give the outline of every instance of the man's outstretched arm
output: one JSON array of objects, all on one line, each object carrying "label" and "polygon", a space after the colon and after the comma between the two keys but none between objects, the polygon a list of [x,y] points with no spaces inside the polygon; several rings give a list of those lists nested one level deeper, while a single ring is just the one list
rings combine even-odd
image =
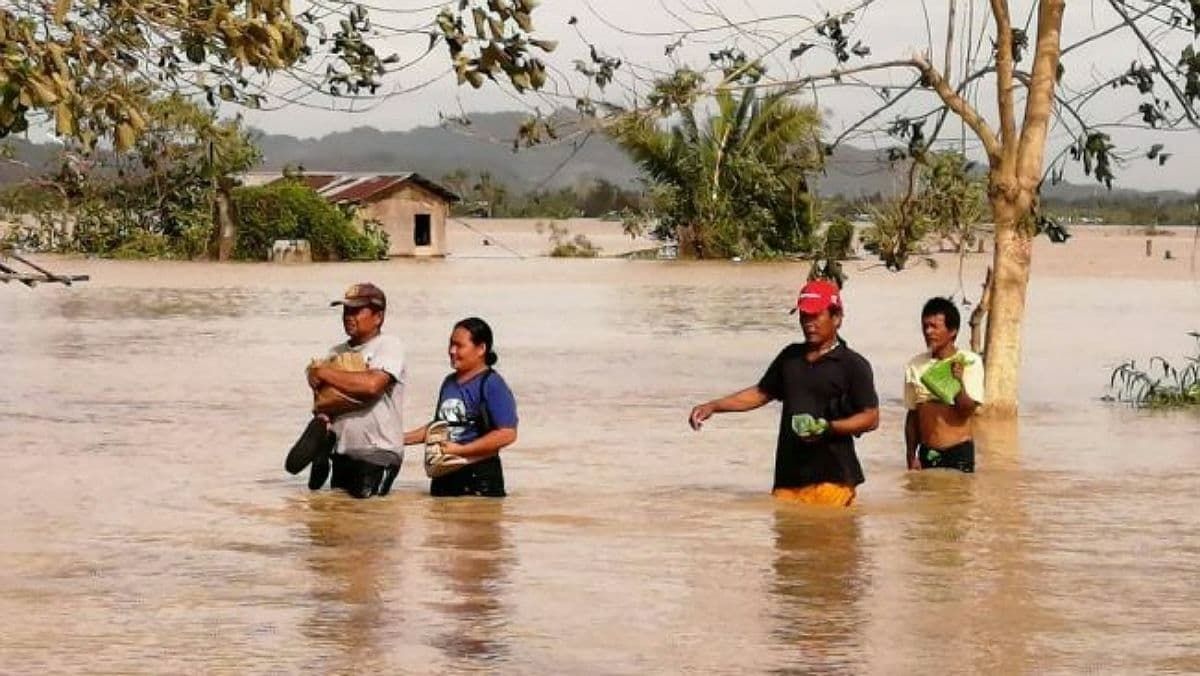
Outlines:
[{"label": "man's outstretched arm", "polygon": [[689,424],[695,430],[700,430],[704,422],[715,413],[734,412],[742,412],[756,409],[771,401],[770,395],[760,387],[756,385],[728,395],[696,406],[692,409],[689,418]]}]

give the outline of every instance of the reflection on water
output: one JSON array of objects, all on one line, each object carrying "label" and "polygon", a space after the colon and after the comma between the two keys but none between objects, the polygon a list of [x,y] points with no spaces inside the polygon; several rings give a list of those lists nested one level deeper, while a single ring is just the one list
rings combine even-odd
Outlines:
[{"label": "reflection on water", "polygon": [[978,523],[973,517],[976,500],[974,475],[961,473],[956,470],[937,469],[911,473],[905,476],[905,489],[918,504],[933,502],[934,506],[906,529],[905,539],[923,544],[921,548],[915,551],[917,561],[927,572],[912,581],[928,589],[931,595],[940,593],[950,600],[960,594],[957,581],[970,574],[968,554],[960,545],[968,540]]},{"label": "reflection on water", "polygon": [[450,658],[482,663],[503,662],[508,650],[506,639],[506,613],[502,598],[506,585],[506,569],[511,565],[514,553],[508,547],[505,536],[503,500],[463,498],[454,500],[430,501],[427,514],[433,523],[425,539],[425,546],[438,554],[425,567],[431,584],[441,586],[445,600],[437,604],[450,621],[433,641]]},{"label": "reflection on water", "polygon": [[[798,336],[786,311],[807,266],[547,261],[444,261],[296,267],[108,264],[72,289],[0,287],[0,514],[0,616],[9,618],[0,663],[19,672],[232,673],[1028,673],[1196,671],[1195,614],[1200,605],[1200,453],[1193,413],[1148,414],[1099,403],[1110,367],[1127,357],[1177,352],[1168,338],[1196,328],[1200,299],[1193,284],[1167,280],[1040,279],[1029,299],[1022,427],[980,425],[977,474],[903,471],[902,365],[921,345],[915,314],[926,297],[952,287],[951,274],[855,275],[847,291],[847,339],[872,362],[884,408],[881,428],[858,442],[867,478],[850,511],[779,506],[768,497],[778,408],[718,418],[697,435],[686,428],[686,412],[696,401],[754,383],[778,349]],[[512,493],[506,500],[434,500],[413,454],[388,499],[357,501],[327,491],[312,493],[281,469],[284,453],[308,418],[303,364],[340,338],[340,315],[327,302],[363,278],[378,282],[389,294],[387,329],[405,340],[409,369],[405,420],[426,419],[444,373],[446,330],[462,316],[483,315],[496,330],[499,366],[521,401],[521,439],[504,458]],[[1111,322],[1114,306],[1129,314],[1124,322]]]},{"label": "reflection on water", "polygon": [[300,511],[312,547],[307,549],[306,563],[315,574],[315,588],[311,594],[318,600],[311,615],[302,625],[303,633],[311,643],[322,647],[326,665],[332,665],[335,671],[353,671],[368,665],[381,665],[387,648],[380,635],[384,632],[384,594],[399,583],[390,562],[397,553],[402,523],[392,505],[356,503],[339,495],[314,495]]},{"label": "reflection on water", "polygon": [[[771,591],[776,603],[773,618],[777,626],[773,635],[784,647],[785,660],[788,665],[821,665],[825,673],[854,673],[861,670],[863,648],[861,626],[863,622],[861,605],[869,596],[869,568],[860,539],[859,517],[854,510],[835,511],[830,509],[780,506],[774,514],[775,553]],[[798,673],[808,670],[787,666],[778,673]]]}]

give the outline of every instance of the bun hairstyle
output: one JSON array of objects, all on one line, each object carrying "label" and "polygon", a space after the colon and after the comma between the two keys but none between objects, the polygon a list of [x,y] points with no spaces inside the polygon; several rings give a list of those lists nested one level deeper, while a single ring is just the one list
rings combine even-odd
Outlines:
[{"label": "bun hairstyle", "polygon": [[494,366],[498,360],[498,356],[493,348],[494,339],[492,329],[483,319],[476,317],[468,317],[456,323],[454,329],[462,328],[468,332],[474,345],[485,345],[484,361],[487,366]]}]

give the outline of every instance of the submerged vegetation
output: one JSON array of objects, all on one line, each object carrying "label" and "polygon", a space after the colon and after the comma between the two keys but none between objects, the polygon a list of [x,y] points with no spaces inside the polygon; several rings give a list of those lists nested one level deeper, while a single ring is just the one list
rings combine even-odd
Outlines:
[{"label": "submerged vegetation", "polygon": [[298,180],[283,180],[263,186],[235,188],[232,193],[234,209],[239,224],[233,257],[242,260],[264,260],[274,240],[287,239],[309,240],[314,260],[376,260],[386,257],[388,246],[386,232],[365,222],[359,230],[351,215],[341,208],[330,203]]},{"label": "submerged vegetation", "polygon": [[[651,185],[656,219],[653,234],[660,239],[678,241],[680,256],[696,258],[772,258],[813,250],[812,236],[817,220],[808,184],[809,175],[821,167],[818,152],[820,118],[816,107],[795,102],[795,90],[784,89],[761,95],[753,87],[763,73],[738,52],[728,50],[711,55],[714,65],[722,67],[727,77],[739,84],[740,94],[726,89],[713,95],[714,111],[709,116],[694,94],[702,75],[686,70],[657,82],[649,98],[651,109],[622,118],[608,133],[646,175]],[[669,126],[663,123],[673,115],[678,122]]]},{"label": "submerged vegetation", "polygon": [[548,253],[549,257],[562,258],[596,258],[600,253],[601,249],[593,243],[584,234],[576,234],[572,239],[571,234],[567,228],[551,223],[549,227],[550,231],[549,241],[552,247]]},{"label": "submerged vegetation", "polygon": [[1105,398],[1110,400],[1130,403],[1140,407],[1163,408],[1176,408],[1200,406],[1200,332],[1188,332],[1196,340],[1195,353],[1185,358],[1185,362],[1177,367],[1160,356],[1151,357],[1146,370],[1139,368],[1134,360],[1127,361],[1114,369],[1111,375],[1109,387],[1113,394]]},{"label": "submerged vegetation", "polygon": [[246,171],[260,160],[259,151],[239,119],[219,120],[215,113],[179,95],[171,95],[148,104],[145,128],[125,152],[82,153],[78,147],[65,148],[61,162],[51,174],[9,188],[0,195],[0,214],[21,224],[8,232],[10,243],[34,250],[84,253],[121,258],[196,258],[206,254],[214,230],[213,203],[228,183],[227,177]]}]

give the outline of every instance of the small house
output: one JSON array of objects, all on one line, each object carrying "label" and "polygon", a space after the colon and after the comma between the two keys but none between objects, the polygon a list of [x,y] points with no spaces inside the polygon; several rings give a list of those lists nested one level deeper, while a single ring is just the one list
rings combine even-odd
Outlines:
[{"label": "small house", "polygon": [[448,250],[446,236],[446,222],[450,212],[450,205],[460,199],[454,192],[414,172],[378,174],[333,172],[321,173],[305,173],[298,178],[331,203],[354,208],[356,216],[362,222],[374,221],[387,233],[389,242],[388,256],[445,256]]}]

